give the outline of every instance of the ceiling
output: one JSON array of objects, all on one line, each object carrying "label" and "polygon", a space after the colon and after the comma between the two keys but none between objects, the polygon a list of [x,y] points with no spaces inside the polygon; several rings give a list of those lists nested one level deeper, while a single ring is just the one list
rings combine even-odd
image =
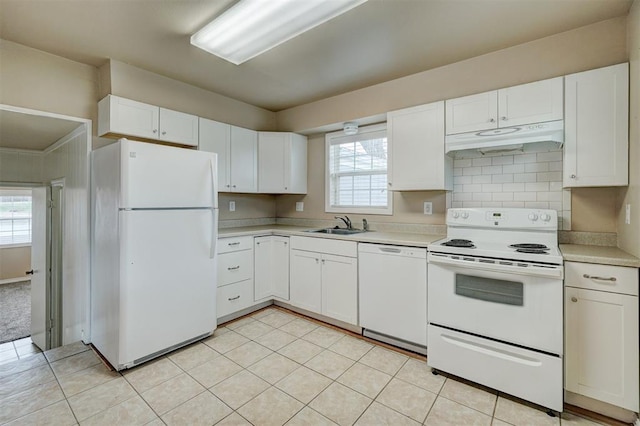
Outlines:
[{"label": "ceiling", "polygon": [[270,110],[277,111],[419,72],[614,17],[627,14],[633,0],[372,0],[239,66],[234,65],[190,45],[189,36],[233,4],[233,0],[0,0],[0,38],[32,47],[97,67],[111,58]]},{"label": "ceiling", "polygon": [[78,127],[82,123],[62,119],[28,114],[0,109],[0,147],[4,148],[41,151],[44,150]]}]

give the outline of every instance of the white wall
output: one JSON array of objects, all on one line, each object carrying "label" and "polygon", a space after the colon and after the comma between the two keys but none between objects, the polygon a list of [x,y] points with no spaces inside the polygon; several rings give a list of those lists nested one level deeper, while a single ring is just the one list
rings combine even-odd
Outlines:
[{"label": "white wall", "polygon": [[46,182],[64,178],[63,235],[63,345],[87,338],[89,334],[89,295],[90,288],[89,265],[89,177],[88,168],[87,125],[83,125],[57,142],[55,149],[47,150],[43,157],[44,166],[43,177]]},{"label": "white wall", "polygon": [[42,182],[42,155],[38,152],[0,148],[0,183],[4,184],[21,183],[38,183]]}]

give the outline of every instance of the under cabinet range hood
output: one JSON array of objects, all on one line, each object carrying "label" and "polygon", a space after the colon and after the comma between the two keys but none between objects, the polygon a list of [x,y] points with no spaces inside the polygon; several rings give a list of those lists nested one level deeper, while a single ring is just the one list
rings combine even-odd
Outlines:
[{"label": "under cabinet range hood", "polygon": [[445,139],[445,152],[450,156],[458,158],[477,155],[478,152],[482,154],[495,154],[511,152],[535,152],[556,150],[562,147],[564,140],[564,120],[555,121],[500,128],[460,134],[448,135]]}]

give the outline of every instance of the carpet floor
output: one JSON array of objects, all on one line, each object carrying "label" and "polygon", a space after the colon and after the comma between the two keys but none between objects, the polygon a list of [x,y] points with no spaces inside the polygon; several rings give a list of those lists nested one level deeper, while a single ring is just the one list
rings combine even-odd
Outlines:
[{"label": "carpet floor", "polygon": [[30,335],[31,312],[31,285],[30,281],[20,282],[0,285],[0,344],[6,342],[26,337]]}]

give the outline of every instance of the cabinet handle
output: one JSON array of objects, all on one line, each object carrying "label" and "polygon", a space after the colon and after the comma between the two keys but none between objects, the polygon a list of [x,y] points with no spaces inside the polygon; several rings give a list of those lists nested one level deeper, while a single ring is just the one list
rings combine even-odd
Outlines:
[{"label": "cabinet handle", "polygon": [[389,181],[388,186],[392,186],[392,183],[390,182]]},{"label": "cabinet handle", "polygon": [[153,129],[153,131],[152,131],[154,134],[157,133],[157,129]]},{"label": "cabinet handle", "polygon": [[571,174],[570,177],[572,179],[576,179],[576,175],[575,174]]},{"label": "cabinet handle", "polygon": [[236,265],[238,266],[230,267],[226,268],[230,271],[233,270],[238,270],[240,267],[240,265]]},{"label": "cabinet handle", "polygon": [[260,245],[260,242],[256,242],[257,245]]},{"label": "cabinet handle", "polygon": [[284,245],[287,245],[288,243],[289,242],[284,242]]},{"label": "cabinet handle", "polygon": [[579,300],[575,297],[571,297],[571,301],[573,302],[577,302]]},{"label": "cabinet handle", "polygon": [[231,186],[234,188],[236,188],[236,185]]},{"label": "cabinet handle", "polygon": [[231,186],[228,184],[225,186],[228,188]]},{"label": "cabinet handle", "polygon": [[228,298],[228,301],[238,300],[240,297],[240,295],[230,298]]},{"label": "cabinet handle", "polygon": [[235,246],[241,244],[239,243],[241,242],[238,241],[234,242],[228,243],[228,246]]},{"label": "cabinet handle", "polygon": [[163,130],[162,135],[166,135],[166,131],[164,131]]},{"label": "cabinet handle", "polygon": [[494,123],[496,120],[494,118],[490,118],[489,121],[490,123]]},{"label": "cabinet handle", "polygon": [[317,257],[315,260],[317,264],[319,263],[319,259]]},{"label": "cabinet handle", "polygon": [[614,277],[604,277],[594,276],[586,274],[583,274],[583,277],[587,279],[598,280],[603,281],[607,281],[616,282],[618,278]]},{"label": "cabinet handle", "polygon": [[285,187],[283,188],[286,190],[289,188]]},{"label": "cabinet handle", "polygon": [[322,264],[325,264],[325,259],[322,259]]},{"label": "cabinet handle", "polygon": [[507,121],[507,117],[506,116],[502,116],[501,119],[503,121]]}]

